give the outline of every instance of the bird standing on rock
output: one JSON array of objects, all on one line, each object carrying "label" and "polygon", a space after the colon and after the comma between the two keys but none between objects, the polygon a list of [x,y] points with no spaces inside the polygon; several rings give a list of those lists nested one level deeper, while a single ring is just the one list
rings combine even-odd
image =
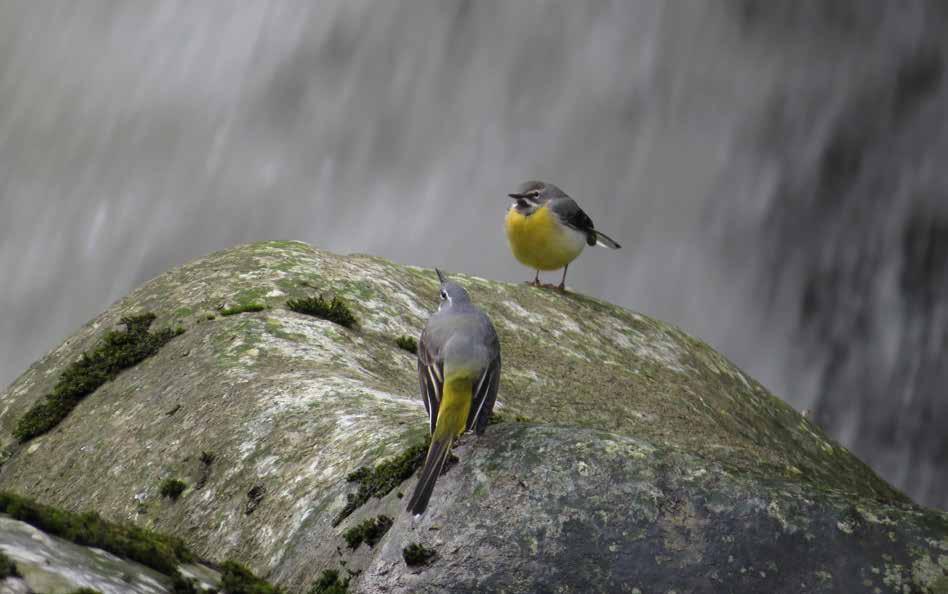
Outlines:
[{"label": "bird standing on rock", "polygon": [[557,288],[565,290],[565,279],[568,266],[583,250],[586,245],[598,245],[617,250],[622,246],[595,228],[593,222],[572,198],[555,185],[539,181],[528,181],[520,185],[517,192],[508,195],[515,200],[508,210],[505,220],[505,230],[513,255],[523,264],[538,271],[532,284],[540,287],[539,272],[563,269],[563,277]]},{"label": "bird standing on rock", "polygon": [[472,303],[468,294],[461,286],[446,279],[440,271],[436,270],[441,284],[440,290],[441,302],[439,308],[428,320],[418,344],[418,370],[421,392],[430,422],[431,442],[419,480],[406,508],[415,515],[425,512],[435,483],[440,475],[455,440],[464,432],[473,430],[479,435],[485,431],[497,394],[501,368],[500,346],[497,334],[489,317]]}]

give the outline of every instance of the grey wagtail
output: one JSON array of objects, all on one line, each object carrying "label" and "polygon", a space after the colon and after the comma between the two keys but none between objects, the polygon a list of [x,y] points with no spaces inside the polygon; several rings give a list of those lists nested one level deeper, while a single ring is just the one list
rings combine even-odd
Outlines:
[{"label": "grey wagtail", "polygon": [[508,195],[514,200],[507,213],[505,220],[505,229],[513,255],[523,264],[538,271],[532,285],[540,286],[539,272],[563,268],[563,276],[558,288],[565,289],[565,281],[568,265],[580,255],[586,245],[598,245],[617,250],[622,246],[595,228],[593,222],[572,198],[555,185],[539,181],[527,181],[520,185],[518,191]]},{"label": "grey wagtail", "polygon": [[461,434],[472,429],[479,435],[484,432],[496,398],[501,370],[500,348],[497,334],[489,317],[472,303],[468,294],[461,286],[446,279],[442,273],[436,270],[441,283],[439,308],[428,320],[418,343],[418,370],[421,392],[430,422],[431,441],[421,475],[406,508],[415,515],[424,513],[436,482],[449,456],[452,445]]}]

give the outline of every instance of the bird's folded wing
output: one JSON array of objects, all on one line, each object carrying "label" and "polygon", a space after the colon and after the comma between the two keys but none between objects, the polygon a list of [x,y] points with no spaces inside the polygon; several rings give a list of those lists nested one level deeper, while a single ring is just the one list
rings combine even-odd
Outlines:
[{"label": "bird's folded wing", "polygon": [[473,428],[477,434],[482,434],[486,428],[492,410],[495,402],[498,389],[501,367],[501,359],[499,352],[481,375],[475,385],[471,408],[466,428],[469,432]]},{"label": "bird's folded wing", "polygon": [[443,387],[443,365],[434,359],[422,342],[418,350],[418,371],[421,393],[430,422],[429,429],[430,433],[434,432],[436,425]]},{"label": "bird's folded wing", "polygon": [[594,224],[590,217],[582,210],[574,200],[570,199],[560,199],[552,202],[551,208],[564,224],[586,234],[594,229]]}]

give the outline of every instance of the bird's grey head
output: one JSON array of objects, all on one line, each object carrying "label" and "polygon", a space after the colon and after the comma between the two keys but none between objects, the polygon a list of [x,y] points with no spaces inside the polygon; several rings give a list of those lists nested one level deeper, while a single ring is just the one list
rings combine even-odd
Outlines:
[{"label": "bird's grey head", "polygon": [[456,305],[466,303],[470,303],[470,298],[465,289],[447,278],[440,270],[435,269],[441,284],[440,291],[440,297],[441,301],[439,306],[439,310]]},{"label": "bird's grey head", "polygon": [[525,215],[530,214],[551,199],[567,197],[569,196],[559,188],[553,184],[536,180],[532,180],[523,183],[518,187],[517,191],[508,195],[511,198],[515,200],[514,207],[520,212]]}]

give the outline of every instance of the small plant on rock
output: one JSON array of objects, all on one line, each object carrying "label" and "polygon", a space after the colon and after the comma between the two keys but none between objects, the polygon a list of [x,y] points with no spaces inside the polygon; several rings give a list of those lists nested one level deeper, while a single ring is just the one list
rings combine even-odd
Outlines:
[{"label": "small plant on rock", "polygon": [[436,551],[421,544],[417,543],[413,543],[403,549],[403,558],[407,566],[420,566],[429,564],[436,555]]},{"label": "small plant on rock", "polygon": [[375,518],[369,518],[346,531],[343,535],[350,549],[355,550],[364,542],[371,547],[378,543],[385,534],[391,527],[393,523],[393,519],[385,515],[381,515]]},{"label": "small plant on rock", "polygon": [[402,349],[413,354],[417,354],[417,341],[413,338],[409,336],[402,336],[398,338],[397,337],[396,342],[397,346]]},{"label": "small plant on rock", "polygon": [[246,567],[234,561],[225,561],[221,568],[221,592],[228,594],[283,594],[283,590],[257,577]]},{"label": "small plant on rock", "polygon": [[351,328],[356,325],[356,319],[347,304],[335,296],[328,301],[321,296],[316,296],[298,299],[292,299],[287,302],[287,307],[296,312],[321,318],[348,328]]},{"label": "small plant on rock", "polygon": [[229,307],[220,310],[220,315],[225,317],[243,313],[253,313],[263,311],[266,309],[266,305],[255,302],[248,303],[244,303]]},{"label": "small plant on rock", "polygon": [[253,513],[263,500],[267,490],[261,485],[255,485],[248,491],[247,496],[248,500],[245,509],[245,515],[249,515]]},{"label": "small plant on rock", "polygon": [[307,594],[347,594],[350,578],[340,578],[338,570],[324,570],[317,582],[315,582]]},{"label": "small plant on rock", "polygon": [[170,499],[173,501],[177,501],[177,500],[187,487],[186,483],[178,479],[166,479],[160,484],[159,491],[160,495]]}]

